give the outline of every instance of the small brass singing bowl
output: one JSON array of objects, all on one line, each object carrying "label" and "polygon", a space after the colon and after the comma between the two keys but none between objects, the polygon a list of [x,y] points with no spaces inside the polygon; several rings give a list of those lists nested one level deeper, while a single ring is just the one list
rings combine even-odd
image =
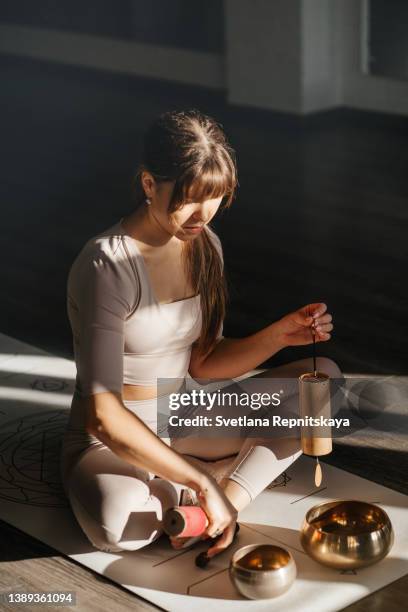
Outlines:
[{"label": "small brass singing bowl", "polygon": [[394,540],[394,531],[389,517],[385,511],[374,504],[355,500],[339,500],[316,505],[307,512],[301,527],[300,540],[305,552],[318,562],[331,568],[346,570],[364,567],[376,563],[385,557],[393,546]]},{"label": "small brass singing bowl", "polygon": [[277,597],[287,591],[295,580],[297,573],[295,561],[289,551],[281,547],[273,545],[255,544],[242,547],[233,554],[230,562],[229,571],[231,580],[241,594],[250,599],[261,599]]}]

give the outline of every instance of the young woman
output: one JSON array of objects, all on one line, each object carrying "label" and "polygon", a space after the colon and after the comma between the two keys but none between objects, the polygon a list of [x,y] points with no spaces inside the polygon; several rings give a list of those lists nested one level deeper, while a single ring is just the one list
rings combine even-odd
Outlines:
[{"label": "young woman", "polygon": [[[205,536],[220,535],[209,551],[210,557],[228,547],[232,540],[238,513],[302,454],[299,435],[276,438],[222,438],[211,443],[199,438],[159,438],[157,430],[157,378],[184,380],[189,375],[194,378],[235,378],[251,371],[286,346],[308,344],[312,341],[311,324],[315,326],[317,342],[329,341],[333,323],[324,303],[310,304],[244,338],[234,339],[222,336],[227,297],[221,242],[209,225],[220,208],[231,206],[237,184],[235,156],[219,123],[197,111],[163,113],[145,133],[142,161],[136,175],[136,210],[105,231],[88,240],[70,268],[67,290],[67,310],[72,329],[77,370],[76,386],[62,449],[62,475],[64,487],[79,525],[94,546],[105,551],[138,550],[163,534],[162,520],[165,510],[182,502],[186,493],[205,510],[209,521]],[[296,377],[313,367],[308,358],[265,371],[265,377]],[[319,358],[318,368],[335,378],[342,374],[332,360]],[[296,394],[287,393],[287,401],[298,411]],[[174,548],[187,544],[181,538],[172,538]]]}]

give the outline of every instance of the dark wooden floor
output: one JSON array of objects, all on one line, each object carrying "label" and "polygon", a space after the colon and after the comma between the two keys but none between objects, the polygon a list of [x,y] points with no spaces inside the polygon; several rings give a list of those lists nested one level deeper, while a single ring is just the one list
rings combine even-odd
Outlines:
[{"label": "dark wooden floor", "polygon": [[[73,358],[71,335],[65,310],[65,285],[70,264],[85,241],[132,210],[130,182],[140,154],[141,136],[148,122],[163,110],[195,107],[217,118],[223,125],[238,156],[240,186],[236,202],[213,223],[223,242],[231,299],[224,335],[237,338],[254,332],[283,315],[309,302],[325,301],[334,317],[335,331],[331,342],[319,345],[319,353],[335,359],[343,371],[385,374],[407,374],[407,268],[408,118],[341,109],[304,118],[228,106],[223,93],[1,56],[2,92],[0,112],[1,146],[0,182],[2,259],[0,265],[0,331],[64,357]],[[337,442],[329,462],[407,493],[407,448],[402,444],[390,449],[390,439],[373,445],[363,438]],[[363,600],[378,609],[397,610],[403,581]],[[262,366],[271,366],[310,355],[310,347],[284,350]],[[359,603],[349,610],[360,611]],[[103,606],[110,597],[104,593]]]},{"label": "dark wooden floor", "polygon": [[[23,611],[34,612],[39,610],[83,612],[104,612],[107,608],[119,612],[146,610],[161,610],[163,609],[142,599],[103,576],[60,554],[40,541],[26,534],[0,520],[0,557],[1,561],[0,582],[0,593],[21,592],[37,592],[42,593],[52,591],[64,592],[75,591],[76,604],[71,606],[22,606]],[[0,610],[14,612],[17,608],[15,604],[9,605],[0,601]]]}]

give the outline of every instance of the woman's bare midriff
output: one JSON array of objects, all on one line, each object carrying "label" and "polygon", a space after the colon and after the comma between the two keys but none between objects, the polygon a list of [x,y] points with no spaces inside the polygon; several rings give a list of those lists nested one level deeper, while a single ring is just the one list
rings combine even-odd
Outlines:
[{"label": "woman's bare midriff", "polygon": [[[143,386],[139,385],[123,384],[122,390],[122,394],[123,400],[137,400],[152,399],[157,397],[157,386]],[[161,396],[165,392],[175,392],[179,390],[181,386],[180,381],[175,381],[174,384],[169,383],[168,388],[164,389],[161,385],[160,390]]]},{"label": "woman's bare midriff", "polygon": [[156,386],[152,387],[135,385],[127,384],[123,384],[122,395],[124,400],[136,400],[151,399],[157,397],[157,390]]}]

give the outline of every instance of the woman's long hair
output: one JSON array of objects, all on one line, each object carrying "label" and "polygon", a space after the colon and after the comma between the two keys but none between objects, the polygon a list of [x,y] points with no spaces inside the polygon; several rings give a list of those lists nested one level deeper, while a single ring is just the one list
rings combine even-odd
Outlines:
[{"label": "woman's long hair", "polygon": [[[142,157],[134,179],[136,206],[142,205],[146,197],[141,181],[141,172],[146,171],[152,174],[156,182],[175,181],[174,187],[168,209],[170,215],[183,206],[187,199],[197,202],[223,197],[220,209],[228,208],[233,201],[238,183],[235,153],[228,143],[221,125],[211,118],[195,109],[185,111],[171,111],[161,114],[148,128],[144,137]],[[209,235],[209,231],[205,228],[194,240],[188,241],[183,245],[183,264],[196,294],[200,294],[202,317],[202,327],[200,336],[195,343],[201,354],[206,355],[214,348],[217,334],[225,317],[227,302],[229,298],[226,278],[221,259]]]}]

